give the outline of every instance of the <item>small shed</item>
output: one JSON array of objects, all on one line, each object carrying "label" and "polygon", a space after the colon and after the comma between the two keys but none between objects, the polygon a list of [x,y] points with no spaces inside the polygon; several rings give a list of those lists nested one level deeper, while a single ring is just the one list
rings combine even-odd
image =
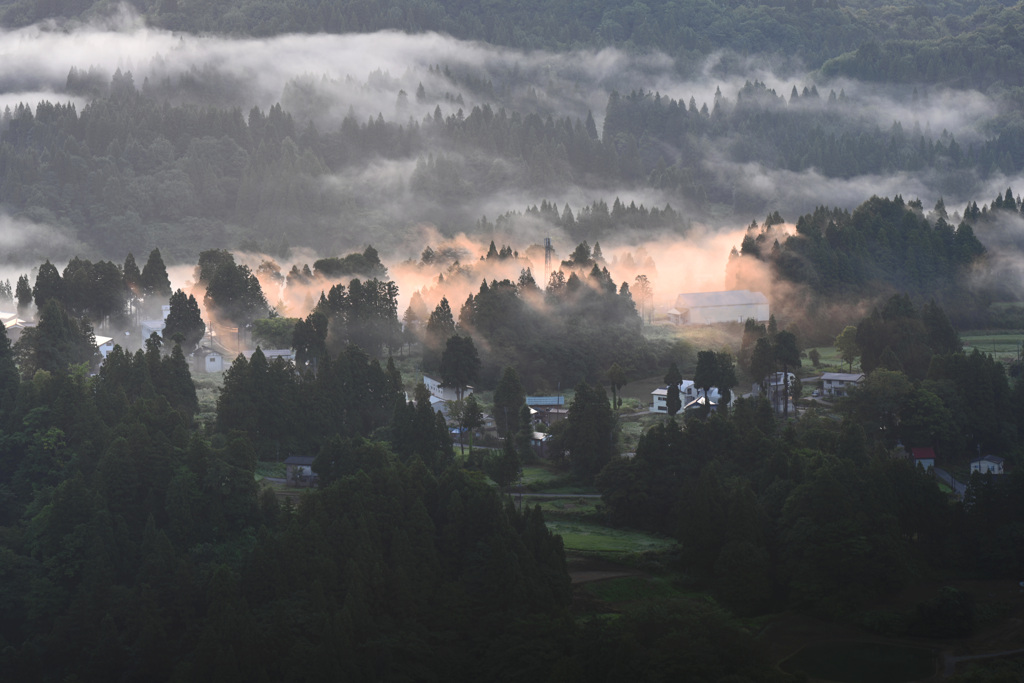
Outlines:
[{"label": "small shed", "polygon": [[222,354],[206,346],[201,346],[192,354],[193,364],[193,370],[196,372],[203,372],[210,373],[223,371],[224,367],[224,358]]},{"label": "small shed", "polygon": [[935,464],[935,455],[933,447],[916,447],[911,449],[911,456],[916,465],[923,467],[926,472],[931,470]]},{"label": "small shed", "polygon": [[286,470],[286,485],[296,487],[304,487],[311,488],[317,486],[317,474],[311,469],[315,458],[311,456],[291,456],[285,460]]},{"label": "small shed", "polygon": [[535,454],[539,457],[543,458],[547,456],[546,449],[547,442],[550,438],[550,435],[542,432],[534,431],[531,435],[531,445]]},{"label": "small shed", "polygon": [[990,474],[1000,475],[1004,474],[1004,459],[1000,457],[992,455],[988,455],[971,461],[970,466],[971,473],[978,472],[982,474]]}]

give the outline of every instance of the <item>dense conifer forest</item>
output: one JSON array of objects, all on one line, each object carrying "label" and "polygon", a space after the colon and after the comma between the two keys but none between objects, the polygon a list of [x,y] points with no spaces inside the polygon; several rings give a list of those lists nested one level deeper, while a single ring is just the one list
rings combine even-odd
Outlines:
[{"label": "dense conifer forest", "polygon": [[[0,669],[6,681],[304,680],[793,681],[822,678],[794,655],[835,632],[845,641],[909,644],[925,653],[923,675],[975,682],[1020,680],[1018,581],[1024,577],[1024,384],[1022,378],[1024,186],[1024,4],[994,1],[782,0],[474,3],[406,0],[78,2],[0,1],[0,338]],[[772,314],[689,328],[674,326],[678,293],[717,290],[763,292]],[[639,551],[597,549],[596,529],[645,538]],[[829,396],[824,372],[855,387]],[[972,473],[984,454],[1004,473]],[[666,414],[651,410],[652,389],[664,390]],[[964,650],[993,658],[954,665]]]}]

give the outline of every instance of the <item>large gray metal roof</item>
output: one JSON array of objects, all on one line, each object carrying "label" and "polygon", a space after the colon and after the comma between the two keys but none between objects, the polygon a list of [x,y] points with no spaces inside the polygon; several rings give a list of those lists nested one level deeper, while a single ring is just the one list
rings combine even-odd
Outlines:
[{"label": "large gray metal roof", "polygon": [[731,290],[727,291],[692,293],[679,294],[676,301],[675,308],[680,310],[690,308],[715,307],[760,304],[768,304],[768,299],[763,293],[746,290]]}]

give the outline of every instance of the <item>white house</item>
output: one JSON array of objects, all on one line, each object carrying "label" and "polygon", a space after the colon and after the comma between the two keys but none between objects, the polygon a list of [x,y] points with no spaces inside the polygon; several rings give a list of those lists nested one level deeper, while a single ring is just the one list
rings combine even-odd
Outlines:
[{"label": "white house", "polygon": [[751,396],[756,398],[763,396],[770,402],[777,413],[782,413],[784,409],[783,397],[787,395],[787,388],[792,386],[797,377],[793,372],[783,373],[780,371],[772,374],[765,379],[764,384],[756,383],[752,385]]},{"label": "white house", "polygon": [[[679,393],[681,404],[680,413],[703,397],[703,392],[696,388],[692,380],[683,380],[679,387]],[[668,386],[657,388],[651,392],[652,401],[649,407],[649,412],[667,414],[667,404]],[[708,397],[715,407],[721,400],[721,396],[717,387],[712,387],[708,393]]]},{"label": "white house", "polygon": [[35,322],[18,318],[16,314],[12,314],[2,320],[4,326],[11,344],[15,343],[20,338],[21,334],[24,329],[31,328],[36,326]]},{"label": "white house", "polygon": [[113,349],[114,345],[114,339],[110,337],[101,336],[96,336],[94,337],[98,350],[104,360]]},{"label": "white house", "polygon": [[[422,381],[431,395],[444,401],[451,401],[459,399],[456,389],[453,387],[442,386],[442,382],[428,376],[424,375]],[[467,385],[463,389],[463,396],[467,396],[473,392],[473,387]]]},{"label": "white house", "polygon": [[864,377],[864,373],[823,373],[821,377],[822,383],[822,392],[825,397],[838,398],[847,396],[851,388],[863,381]]},{"label": "white house", "polygon": [[990,474],[1000,475],[1004,474],[1004,459],[1000,457],[992,455],[988,455],[971,461],[970,466],[971,473],[978,472],[982,474],[992,473]]},{"label": "white house", "polygon": [[435,412],[441,412],[446,421],[448,418],[448,405],[447,401],[451,400],[455,400],[454,398],[450,399],[444,399],[438,396],[432,394],[430,397],[430,401],[431,409]]},{"label": "white house", "polygon": [[751,318],[759,322],[768,321],[770,316],[768,299],[763,293],[746,290],[733,290],[729,291],[678,294],[674,308],[668,311],[669,321],[677,325],[697,325],[730,322],[742,322]]},{"label": "white house", "polygon": [[911,449],[911,456],[916,465],[923,467],[926,472],[932,469],[935,464],[935,456],[934,449],[930,447],[919,447]]}]

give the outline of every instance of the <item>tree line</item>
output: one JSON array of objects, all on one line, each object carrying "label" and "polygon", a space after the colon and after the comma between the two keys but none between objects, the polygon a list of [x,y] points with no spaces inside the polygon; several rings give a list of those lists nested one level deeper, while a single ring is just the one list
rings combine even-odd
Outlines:
[{"label": "tree line", "polygon": [[[925,51],[954,38],[967,45],[1014,45],[1012,35],[1001,30],[1015,15],[1003,2],[991,7],[977,3],[937,2],[925,8],[903,0],[882,4],[835,0],[779,0],[767,3],[746,0],[725,4],[655,0],[642,4],[620,2],[586,3],[577,0],[556,5],[532,1],[516,2],[486,13],[472,6],[427,5],[406,0],[377,0],[360,3],[349,0],[336,0],[311,7],[293,1],[272,7],[259,0],[243,2],[229,18],[219,13],[211,3],[185,9],[176,2],[139,1],[133,5],[155,25],[172,30],[265,36],[289,33],[341,33],[395,30],[410,32],[438,31],[458,38],[526,49],[569,50],[580,46],[595,47],[617,46],[629,49],[659,50],[675,58],[682,68],[696,70],[707,55],[724,48],[746,55],[754,45],[763,55],[798,58],[812,68],[819,68],[826,60],[857,51],[865,43]],[[84,18],[96,9],[95,3],[38,5],[24,0],[6,0],[1,6],[6,25],[22,26],[48,18]],[[929,74],[948,66],[936,54],[910,62],[910,68]],[[869,64],[902,64],[891,57],[881,61],[877,55]]]}]

